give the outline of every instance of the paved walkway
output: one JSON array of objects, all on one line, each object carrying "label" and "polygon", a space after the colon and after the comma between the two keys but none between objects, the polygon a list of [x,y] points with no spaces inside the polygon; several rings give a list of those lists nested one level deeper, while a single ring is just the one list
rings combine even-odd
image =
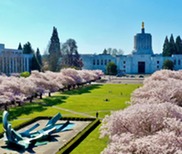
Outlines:
[{"label": "paved walkway", "polygon": [[65,111],[69,112],[73,114],[76,114],[88,117],[95,118],[95,117],[90,115],[86,113],[80,112],[78,112],[64,108],[55,106],[51,106],[54,108]]},{"label": "paved walkway", "polygon": [[[98,113],[105,112],[111,112],[114,110],[102,110],[94,111],[90,111],[86,113],[82,112],[78,112],[68,109],[60,107],[54,106],[51,107],[64,111],[68,112],[72,114],[75,114],[88,117],[93,118],[94,118],[96,117],[89,114],[89,113],[93,113],[100,112]],[[99,118],[101,120],[104,118]]]}]

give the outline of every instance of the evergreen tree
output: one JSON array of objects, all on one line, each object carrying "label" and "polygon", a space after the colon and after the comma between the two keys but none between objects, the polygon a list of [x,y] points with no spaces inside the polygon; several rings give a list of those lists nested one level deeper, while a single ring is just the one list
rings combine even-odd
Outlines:
[{"label": "evergreen tree", "polygon": [[170,57],[172,54],[176,54],[176,45],[175,44],[173,35],[171,33],[170,42],[169,40],[170,48]]},{"label": "evergreen tree", "polygon": [[31,63],[30,70],[38,70],[38,66],[37,68],[38,65],[37,60],[35,53],[33,53],[33,55]]},{"label": "evergreen tree", "polygon": [[36,55],[37,64],[37,68],[40,72],[42,69],[42,65],[43,65],[42,61],[42,57],[40,53],[39,48],[37,48]]},{"label": "evergreen tree", "polygon": [[23,49],[23,53],[26,54],[33,54],[34,52],[31,46],[30,42],[26,42],[28,43],[24,44]]},{"label": "evergreen tree", "polygon": [[21,45],[21,43],[19,43],[18,48],[18,50],[22,50],[23,49]]},{"label": "evergreen tree", "polygon": [[182,41],[180,37],[181,36],[177,36],[176,41],[176,54],[182,54]]},{"label": "evergreen tree", "polygon": [[50,70],[56,72],[54,71],[59,71],[59,60],[61,56],[60,42],[59,39],[57,30],[54,26],[53,29],[53,30],[49,45],[48,49],[49,57],[48,55],[48,60],[49,68]]},{"label": "evergreen tree", "polygon": [[119,49],[118,50],[115,48],[110,48],[106,49],[108,50],[104,49],[103,54],[109,54],[113,56],[119,55],[123,55],[124,51],[123,53],[123,50]]},{"label": "evergreen tree", "polygon": [[170,50],[170,46],[169,41],[167,36],[166,36],[163,46],[163,50],[162,55],[165,56],[171,56]]},{"label": "evergreen tree", "polygon": [[112,54],[112,48],[108,48],[107,50],[107,54]]},{"label": "evergreen tree", "polygon": [[69,39],[63,44],[62,49],[63,55],[61,63],[61,67],[63,68],[64,67],[74,67],[78,69],[81,69],[82,65],[83,65],[78,52],[76,42],[74,39]]},{"label": "evergreen tree", "polygon": [[104,48],[103,54],[107,54],[107,50],[105,49]]},{"label": "evergreen tree", "polygon": [[32,43],[28,42],[23,46],[23,53],[26,54],[32,54],[33,55],[32,59],[30,63],[30,70],[37,70],[41,71],[42,65],[42,61],[39,49],[37,48],[36,54],[35,52],[32,48],[31,44]]},{"label": "evergreen tree", "polygon": [[117,73],[117,65],[113,62],[109,62],[107,65],[107,69],[106,67],[107,71],[107,74],[110,75],[116,75]]},{"label": "evergreen tree", "polygon": [[32,62],[31,69],[32,70],[36,70],[41,71],[42,69],[42,60],[38,47],[37,50],[35,54],[33,54]]},{"label": "evergreen tree", "polygon": [[33,70],[35,66],[34,67],[35,63],[34,50],[33,50],[30,42],[27,42],[27,43],[23,45],[23,53],[26,54],[32,54],[33,56],[30,62],[30,66],[29,64],[30,70]]}]

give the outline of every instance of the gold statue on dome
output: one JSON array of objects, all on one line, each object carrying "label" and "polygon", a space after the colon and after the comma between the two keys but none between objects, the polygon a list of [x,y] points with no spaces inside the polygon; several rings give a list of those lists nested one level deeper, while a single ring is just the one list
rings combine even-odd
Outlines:
[{"label": "gold statue on dome", "polygon": [[142,22],[142,29],[144,29],[144,22]]}]

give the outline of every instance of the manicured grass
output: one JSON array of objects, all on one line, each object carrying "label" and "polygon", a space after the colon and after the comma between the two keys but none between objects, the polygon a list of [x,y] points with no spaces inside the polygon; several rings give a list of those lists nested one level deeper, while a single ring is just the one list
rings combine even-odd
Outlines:
[{"label": "manicured grass", "polygon": [[66,98],[67,96],[66,102],[58,105],[59,106],[68,109],[73,110],[77,112],[81,112],[86,113],[94,117],[97,111],[99,112],[99,118],[103,118],[107,113],[108,115],[112,109],[112,111],[125,108],[128,105],[124,103],[130,100],[130,95],[133,90],[140,86],[141,85],[135,84],[136,85],[128,84],[106,84],[104,85],[92,85],[92,87],[85,87],[80,90],[68,91],[63,94]]},{"label": "manicured grass", "polygon": [[[46,97],[41,100],[39,99],[31,103],[28,103],[22,106],[10,109],[9,112],[10,116],[9,119],[12,123],[13,127],[32,118],[39,116],[52,116],[59,112],[64,116],[75,117],[80,117],[95,116],[96,112],[100,113],[99,114],[99,118],[104,118],[105,114],[110,114],[110,111],[118,110],[127,107],[127,105],[125,102],[129,101],[131,92],[140,86],[140,84],[106,84],[102,85],[91,85],[74,90],[61,93],[57,92],[51,97]],[[72,153],[76,154],[77,153],[79,154],[86,150],[87,150],[86,154],[92,154],[99,153],[103,150],[107,143],[107,139],[99,139],[99,128],[96,128]],[[3,132],[2,123],[0,125],[0,132]],[[0,114],[2,120],[2,110]]]},{"label": "manicured grass", "polygon": [[99,129],[101,125],[99,125],[96,129],[89,134],[86,139],[83,140],[80,145],[75,148],[71,153],[72,154],[78,154],[82,153],[87,154],[98,154],[106,147],[108,140],[108,138],[104,137],[106,138],[100,139],[99,137],[100,133],[99,135]]},{"label": "manicured grass", "polygon": [[[101,86],[101,85],[97,88],[93,90],[86,93],[76,93],[75,91],[71,91],[66,94],[73,95],[67,99],[71,101],[68,103],[62,105],[66,108],[73,108],[74,105],[73,102],[78,102],[75,104],[79,104],[79,106],[74,107],[74,110],[76,110],[80,112],[86,112],[91,115],[95,115],[95,111],[99,111],[99,118],[103,118],[106,114],[110,114],[111,109],[112,111],[122,109],[128,106],[129,105],[125,103],[130,100],[130,96],[133,91],[134,90],[140,86],[139,84],[106,84]],[[87,138],[78,146],[70,153],[77,154],[83,153],[88,154],[99,154],[106,147],[108,140],[107,138],[101,139],[99,137],[99,130],[100,126],[95,129],[95,130],[91,132]],[[83,96],[85,96],[83,98],[79,99],[79,98]],[[110,101],[106,101],[107,98]]]}]

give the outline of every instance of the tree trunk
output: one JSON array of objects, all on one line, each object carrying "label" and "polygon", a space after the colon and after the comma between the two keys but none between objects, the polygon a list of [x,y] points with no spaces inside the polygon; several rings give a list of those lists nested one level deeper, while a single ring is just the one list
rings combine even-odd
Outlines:
[{"label": "tree trunk", "polygon": [[42,99],[42,92],[40,95],[40,99]]},{"label": "tree trunk", "polygon": [[20,101],[17,102],[19,107],[20,105],[21,107],[21,102]]},{"label": "tree trunk", "polygon": [[29,100],[30,103],[32,103],[33,97],[32,95]]},{"label": "tree trunk", "polygon": [[4,109],[7,110],[8,110],[8,105],[6,104],[4,104]]},{"label": "tree trunk", "polygon": [[49,91],[48,96],[51,97],[51,92],[50,93]]}]

